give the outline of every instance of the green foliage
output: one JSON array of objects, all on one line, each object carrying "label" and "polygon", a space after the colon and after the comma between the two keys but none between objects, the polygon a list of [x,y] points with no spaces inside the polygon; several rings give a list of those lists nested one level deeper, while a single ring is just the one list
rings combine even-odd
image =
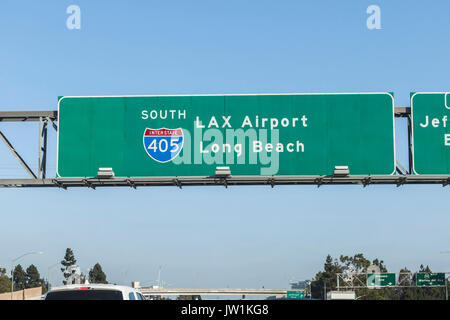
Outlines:
[{"label": "green foliage", "polygon": [[6,274],[6,269],[4,268],[0,268],[0,295],[1,293],[10,292],[11,290],[11,280]]},{"label": "green foliage", "polygon": [[[32,264],[24,271],[20,264],[14,268],[14,291],[15,291],[42,286],[44,294],[48,289],[48,283],[41,278],[37,268]],[[6,269],[0,267],[0,293],[11,292],[11,278],[6,275]]]},{"label": "green foliage", "polygon": [[324,299],[325,290],[327,292],[332,290],[336,290],[336,284],[337,274],[342,273],[343,269],[336,259],[334,261],[330,255],[328,255],[325,262],[324,266],[324,270],[316,274],[315,280],[311,284],[312,297],[318,299]]},{"label": "green foliage", "polygon": [[89,271],[89,283],[98,283],[107,284],[106,275],[103,271],[101,265],[98,263],[96,263],[93,268]]},{"label": "green foliage", "polygon": [[20,264],[19,264],[15,267],[13,275],[14,288],[14,291],[18,290],[22,290],[26,288],[27,280],[27,275]]},{"label": "green foliage", "polygon": [[[381,272],[388,272],[383,260],[375,259],[371,262],[360,253],[352,257],[340,255],[339,261],[332,258],[329,254],[326,258],[324,266],[324,270],[317,273],[311,284],[312,298],[324,299],[325,292],[333,291],[337,289],[338,274],[342,274],[349,270],[352,270],[352,282],[354,286],[365,286],[366,282],[366,277],[365,273],[370,265],[375,265],[379,267]],[[445,287],[415,287],[416,280],[415,274],[406,268],[402,268],[400,272],[397,284],[397,287],[376,289],[360,288],[354,289],[347,287],[348,290],[355,290],[357,299],[362,300],[428,300],[445,299]],[[421,264],[419,272],[432,272],[429,267],[425,267]],[[345,283],[339,280],[340,289],[345,290]]]},{"label": "green foliage", "polygon": [[71,266],[75,265],[77,260],[75,258],[72,249],[68,248],[67,247],[66,252],[64,258],[61,262],[61,266],[62,264],[63,268],[61,268],[61,272],[63,272],[63,275],[66,280],[63,280],[63,284],[65,285],[67,284],[67,280],[71,275],[75,271],[69,272],[68,273],[68,268]]},{"label": "green foliage", "polygon": [[37,268],[32,263],[26,270],[26,288],[31,288],[38,287],[43,285],[43,279],[40,278],[40,275]]}]

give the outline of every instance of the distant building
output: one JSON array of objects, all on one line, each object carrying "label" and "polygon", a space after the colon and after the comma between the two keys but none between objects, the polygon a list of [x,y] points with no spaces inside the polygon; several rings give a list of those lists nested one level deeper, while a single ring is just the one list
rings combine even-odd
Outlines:
[{"label": "distant building", "polygon": [[308,281],[304,280],[306,281],[291,282],[290,284],[291,286],[291,290],[292,289],[304,290],[307,286],[308,288]]}]

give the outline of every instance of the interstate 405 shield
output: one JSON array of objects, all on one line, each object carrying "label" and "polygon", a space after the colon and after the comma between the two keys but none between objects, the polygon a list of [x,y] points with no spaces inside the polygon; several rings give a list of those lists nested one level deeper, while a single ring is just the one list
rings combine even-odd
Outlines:
[{"label": "interstate 405 shield", "polygon": [[79,97],[61,97],[58,104],[59,117],[57,173],[61,177],[96,177],[99,168],[112,168],[116,177],[168,177],[195,176],[202,177],[214,175],[216,167],[229,166],[232,176],[269,176],[332,175],[335,166],[348,166],[351,175],[380,175],[393,174],[395,170],[394,147],[394,103],[391,93],[351,93],[347,94],[274,94],[218,95],[133,96]]}]

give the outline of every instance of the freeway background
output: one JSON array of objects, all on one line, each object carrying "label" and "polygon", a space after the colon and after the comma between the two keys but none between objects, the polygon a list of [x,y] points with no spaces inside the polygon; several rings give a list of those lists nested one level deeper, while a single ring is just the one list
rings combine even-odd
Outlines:
[{"label": "freeway background", "polygon": [[[368,30],[366,8],[374,2],[365,0],[337,1],[182,1],[31,1],[15,0],[0,3],[0,111],[56,110],[58,95],[168,94],[330,92],[395,92],[396,106],[409,106],[409,91],[448,91],[450,68],[448,61],[450,28],[450,2],[441,0],[428,4],[424,1],[376,1],[381,9],[381,30]],[[67,247],[72,248],[83,272],[100,261],[109,281],[124,284],[137,280],[143,285],[154,284],[160,266],[167,287],[221,287],[284,288],[292,280],[311,278],[322,266],[326,256],[352,255],[361,251],[369,258],[382,258],[394,273],[404,266],[416,271],[421,263],[429,264],[433,271],[448,271],[450,257],[439,253],[449,249],[449,189],[437,186],[378,186],[280,187],[260,187],[156,188],[74,189],[67,191],[52,189],[0,189],[0,266],[9,268],[10,261],[25,251],[42,250],[46,254],[27,257],[20,261],[23,266],[35,263],[41,272],[61,260]],[[2,124],[2,129],[29,163],[37,167],[37,124]],[[26,177],[4,145],[0,145],[0,173],[2,177]],[[396,120],[397,158],[406,166],[406,128],[404,120]],[[70,30],[66,28],[67,6],[77,4],[81,9],[81,30]],[[54,172],[56,157],[54,132],[49,130],[49,166]],[[62,276],[56,267],[49,277],[53,284],[61,284]]]}]

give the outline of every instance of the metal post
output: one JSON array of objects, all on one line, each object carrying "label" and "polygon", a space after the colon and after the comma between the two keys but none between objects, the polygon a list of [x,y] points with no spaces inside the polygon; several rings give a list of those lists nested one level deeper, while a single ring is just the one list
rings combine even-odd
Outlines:
[{"label": "metal post", "polygon": [[413,163],[412,144],[412,140],[411,142],[412,134],[412,129],[411,131],[412,126],[411,119],[411,115],[409,114],[407,118],[408,137],[408,146],[409,170],[409,174],[412,174],[413,167]]},{"label": "metal post", "polygon": [[47,134],[48,120],[45,118],[40,117],[39,120],[39,140],[38,161],[38,178],[43,179],[47,178],[46,177],[46,162],[47,140]]},{"label": "metal post", "polygon": [[310,300],[312,300],[312,283],[317,280],[311,280],[309,283],[310,288],[309,297],[310,295]]},{"label": "metal post", "polygon": [[58,265],[60,264],[58,263],[57,263],[53,265],[48,268],[47,280],[48,282],[48,291],[49,291],[51,287],[50,280],[50,273],[51,269],[57,266]]},{"label": "metal post", "polygon": [[46,167],[47,149],[47,132],[48,124],[47,120],[44,121],[43,136],[43,150],[42,169],[42,173],[43,171],[42,179],[45,179],[46,177]]},{"label": "metal post", "polygon": [[41,163],[42,153],[42,119],[40,116],[39,121],[39,135],[38,140],[39,138],[38,145],[38,178],[41,179],[42,179]]},{"label": "metal post", "polygon": [[337,281],[337,291],[340,291],[339,282],[339,274],[336,275]]},{"label": "metal post", "polygon": [[38,145],[38,178],[41,179],[42,177],[41,165],[42,151],[42,119],[40,116],[39,121],[39,135],[38,140],[39,138]]},{"label": "metal post", "polygon": [[448,276],[445,280],[446,295],[446,299],[448,302],[448,286],[449,280],[448,282],[449,277]]},{"label": "metal post", "polygon": [[11,269],[11,302],[13,299],[13,287],[14,281],[13,277],[14,271],[14,266],[12,262]]}]

